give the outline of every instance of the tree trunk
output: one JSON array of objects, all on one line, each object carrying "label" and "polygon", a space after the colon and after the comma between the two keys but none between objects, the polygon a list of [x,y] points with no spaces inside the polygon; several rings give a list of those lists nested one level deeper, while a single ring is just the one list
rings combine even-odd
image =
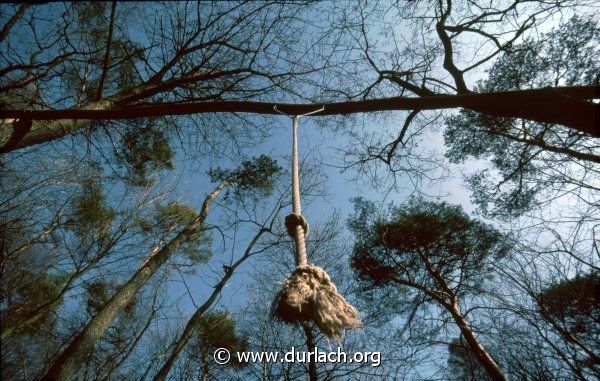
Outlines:
[{"label": "tree trunk", "polygon": [[136,335],[136,337],[130,345],[125,354],[115,363],[112,366],[105,377],[101,380],[105,381],[109,381],[113,379],[112,375],[115,370],[119,369],[122,364],[127,360],[137,347],[138,344],[150,326],[155,316],[157,310],[153,309],[151,314],[141,331]]},{"label": "tree trunk", "polygon": [[230,184],[226,181],[222,181],[205,200],[200,214],[160,250],[149,259],[113,296],[91,320],[85,327],[56,359],[42,380],[70,380],[77,371],[96,341],[101,338],[116,316],[123,308],[133,301],[138,291],[188,238],[198,232],[207,217],[209,206],[225,186]]},{"label": "tree trunk", "polygon": [[[310,326],[304,322],[303,327],[305,333],[307,346],[307,350],[316,354],[315,350],[316,348],[316,344],[314,338],[313,332]],[[316,359],[314,357],[309,361],[308,365],[309,381],[318,381],[318,376],[316,363]]]},{"label": "tree trunk", "polygon": [[210,296],[196,311],[187,323],[181,336],[177,341],[171,354],[154,378],[154,381],[161,381],[165,380],[181,352],[187,344],[203,315],[212,305],[219,295],[221,291],[229,280],[233,275],[235,269],[240,266],[243,262],[251,256],[251,251],[254,246],[260,237],[268,229],[262,228],[255,236],[248,246],[243,256],[239,259],[231,266],[227,268],[225,274],[219,283],[215,286],[213,291]]},{"label": "tree trunk", "polygon": [[472,331],[463,315],[460,312],[457,304],[453,303],[452,305],[447,305],[446,307],[451,314],[455,322],[459,328],[471,351],[477,358],[479,362],[493,381],[506,381],[507,379],[499,366],[483,346],[479,342]]},{"label": "tree trunk", "polygon": [[217,285],[208,300],[199,307],[188,322],[181,336],[177,341],[173,350],[170,356],[163,365],[156,376],[154,378],[155,381],[160,381],[165,380],[169,372],[183,349],[188,342],[203,315],[209,309],[220,293],[222,289],[230,278],[232,272],[228,272]]},{"label": "tree trunk", "polygon": [[204,358],[202,361],[202,370],[201,381],[208,381],[209,373],[209,367],[207,362]]}]

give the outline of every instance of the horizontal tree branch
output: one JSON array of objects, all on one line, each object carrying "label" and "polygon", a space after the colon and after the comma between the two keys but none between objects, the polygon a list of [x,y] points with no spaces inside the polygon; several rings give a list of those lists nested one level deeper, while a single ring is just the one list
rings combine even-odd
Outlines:
[{"label": "horizontal tree branch", "polygon": [[[150,104],[102,109],[28,110],[2,110],[0,114],[4,120],[64,120],[69,119],[82,120],[112,120],[206,113],[236,113],[279,114],[275,107],[281,112],[292,115],[304,114],[324,106],[324,110],[311,116],[344,115],[369,112],[400,110],[425,110],[463,108],[499,117],[515,117],[540,122],[561,124],[581,131],[596,137],[600,137],[599,117],[600,113],[600,105],[590,100],[600,98],[600,86],[594,85],[506,91],[486,93],[475,93],[455,95],[440,95],[410,98],[406,97],[396,97],[344,102],[313,104],[294,104],[240,101],[223,101],[184,103]],[[27,144],[27,135],[20,144],[4,148],[5,152],[62,137],[69,132],[54,131],[48,138],[38,138]],[[36,132],[33,128],[30,135]]]}]

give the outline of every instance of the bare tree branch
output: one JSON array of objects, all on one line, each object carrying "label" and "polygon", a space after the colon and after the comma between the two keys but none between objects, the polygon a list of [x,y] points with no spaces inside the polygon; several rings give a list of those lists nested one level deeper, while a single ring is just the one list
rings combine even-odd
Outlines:
[{"label": "bare tree branch", "polygon": [[[441,95],[417,98],[397,97],[374,99],[360,101],[316,104],[283,104],[277,103],[225,101],[190,103],[168,103],[104,109],[30,110],[4,110],[2,114],[3,119],[58,120],[80,119],[95,120],[128,119],[169,115],[184,115],[202,113],[250,113],[276,115],[275,106],[282,112],[292,115],[303,114],[322,106],[325,108],[314,116],[343,115],[368,112],[400,110],[424,110],[456,108],[460,107],[495,116],[521,118],[540,122],[561,124],[591,135],[595,137],[600,137],[598,118],[600,114],[600,105],[586,100],[600,97],[600,85],[533,89],[475,94]],[[77,131],[78,127],[72,128],[66,127],[58,130],[38,128],[33,130],[23,138],[17,146],[3,148],[5,152],[53,140]]]}]

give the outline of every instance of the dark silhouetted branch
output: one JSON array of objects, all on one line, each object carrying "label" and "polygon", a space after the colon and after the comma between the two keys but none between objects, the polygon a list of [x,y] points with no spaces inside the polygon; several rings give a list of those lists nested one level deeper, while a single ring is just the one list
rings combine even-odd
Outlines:
[{"label": "dark silhouetted branch", "polygon": [[[236,113],[279,114],[273,109],[274,104],[281,112],[292,115],[303,114],[314,110],[316,106],[324,106],[324,110],[313,116],[342,115],[370,112],[400,110],[425,110],[463,108],[498,117],[507,117],[520,118],[539,122],[560,124],[600,138],[600,129],[598,125],[600,105],[589,100],[600,98],[600,86],[579,86],[506,91],[487,93],[475,93],[456,95],[439,95],[414,98],[396,97],[344,102],[313,104],[287,104],[260,102],[230,101],[148,104],[118,108],[96,109],[38,110],[3,110],[2,118],[41,120],[117,120],[170,115],[183,115],[205,113]],[[34,129],[16,146],[3,148],[5,152],[57,139],[71,132],[67,129],[59,129],[35,136],[36,130]]]}]

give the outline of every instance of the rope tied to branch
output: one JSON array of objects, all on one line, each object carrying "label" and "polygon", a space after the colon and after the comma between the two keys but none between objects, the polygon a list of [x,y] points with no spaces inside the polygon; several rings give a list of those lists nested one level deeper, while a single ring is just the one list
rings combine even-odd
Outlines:
[{"label": "rope tied to branch", "polygon": [[[309,231],[308,223],[302,215],[300,197],[297,133],[300,115],[293,115],[292,122],[292,194],[293,213],[285,217],[285,226],[288,233],[295,241],[295,258],[296,268],[284,283],[282,290],[278,293],[274,301],[271,314],[284,322],[294,324],[307,322],[312,320],[324,334],[333,339],[340,340],[345,329],[358,328],[362,326],[357,310],[342,297],[326,272],[321,268],[312,264],[308,264],[308,259],[305,240]],[[314,114],[323,110],[323,108],[304,115]],[[281,112],[274,106],[275,111]]]}]

